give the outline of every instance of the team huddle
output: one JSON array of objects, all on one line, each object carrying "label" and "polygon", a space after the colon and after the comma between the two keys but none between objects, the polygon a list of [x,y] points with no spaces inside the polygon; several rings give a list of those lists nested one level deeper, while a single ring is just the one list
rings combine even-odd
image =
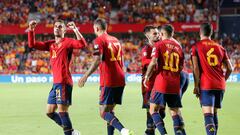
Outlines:
[{"label": "team huddle", "polygon": [[[174,28],[169,24],[157,27],[150,25],[145,26],[144,31],[146,38],[145,46],[142,49],[142,88],[143,106],[147,111],[147,117],[145,135],[155,135],[155,129],[157,129],[161,135],[167,134],[164,124],[165,110],[167,104],[173,121],[173,126],[175,135],[186,135],[187,133],[184,128],[184,118],[181,114],[180,108],[183,106],[181,100],[188,86],[189,80],[187,72],[183,71],[184,59],[184,55],[182,47],[178,41],[173,38],[174,34]],[[54,23],[54,33],[55,39],[43,42],[35,41],[35,35],[34,30],[37,25],[36,21],[29,22],[28,43],[28,47],[50,52],[50,63],[53,70],[53,86],[49,94],[46,115],[61,127],[62,127],[65,135],[80,135],[80,132],[73,128],[68,112],[69,107],[72,103],[72,93],[73,83],[69,67],[73,49],[81,49],[88,45],[87,43],[75,24],[71,22],[65,25],[63,21],[59,20]],[[108,135],[113,135],[116,128],[122,135],[133,135],[134,131],[125,128],[118,118],[114,114],[114,109],[117,104],[121,105],[125,85],[124,64],[122,47],[119,41],[116,37],[112,36],[107,33],[107,24],[105,20],[99,18],[94,21],[93,28],[97,37],[94,41],[94,45],[93,62],[88,70],[78,82],[78,87],[84,87],[85,83],[90,75],[99,68],[100,74],[100,86],[99,109],[101,118],[107,122],[107,131]],[[232,66],[224,48],[211,39],[212,31],[212,26],[208,23],[203,23],[200,28],[200,41],[193,46],[191,56],[193,68],[194,82],[194,94],[199,98],[204,116],[206,132],[207,135],[217,135],[218,123],[217,111],[221,106],[222,101],[225,89],[225,83],[232,71]],[[64,37],[67,27],[73,30],[77,39],[67,38]]]}]

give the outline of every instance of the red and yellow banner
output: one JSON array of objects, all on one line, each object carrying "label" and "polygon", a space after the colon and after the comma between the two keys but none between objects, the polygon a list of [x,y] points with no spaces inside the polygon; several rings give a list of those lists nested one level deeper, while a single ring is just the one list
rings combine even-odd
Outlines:
[{"label": "red and yellow banner", "polygon": [[[119,33],[138,32],[143,32],[144,26],[147,24],[112,24],[108,26],[108,32],[113,33]],[[28,26],[27,24],[11,25],[13,24],[9,25],[0,24],[0,35],[10,35],[25,34]],[[174,27],[176,32],[198,32],[200,27],[200,23],[172,23],[172,24]],[[35,30],[36,33],[39,34],[48,34],[53,33],[53,25],[49,24],[38,24]],[[93,33],[93,29],[92,24],[77,24],[77,27],[80,29],[81,33],[87,33],[85,34]],[[215,22],[212,23],[214,31],[218,30],[217,29],[217,23]]]}]

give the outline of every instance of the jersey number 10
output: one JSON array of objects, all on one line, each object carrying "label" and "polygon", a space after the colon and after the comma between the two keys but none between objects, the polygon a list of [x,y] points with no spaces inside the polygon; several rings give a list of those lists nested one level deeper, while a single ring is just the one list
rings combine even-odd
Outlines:
[{"label": "jersey number 10", "polygon": [[[111,54],[111,58],[110,61],[115,61],[119,60],[120,62],[121,58],[121,47],[120,43],[116,42],[117,43],[109,43],[108,48],[109,49]],[[118,52],[117,51],[117,55],[115,58],[114,52],[114,48],[117,48]]]},{"label": "jersey number 10", "polygon": [[[169,54],[169,52],[167,51],[163,54],[165,58],[165,66],[164,64],[163,69],[172,71],[173,72],[178,72],[179,68],[179,54],[175,52],[173,52]],[[175,62],[174,60],[175,57]]]}]

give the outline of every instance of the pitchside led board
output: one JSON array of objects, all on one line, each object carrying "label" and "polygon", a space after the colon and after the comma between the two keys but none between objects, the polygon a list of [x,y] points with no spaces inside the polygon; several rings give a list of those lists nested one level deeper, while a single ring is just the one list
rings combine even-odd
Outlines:
[{"label": "pitchside led board", "polygon": [[[26,75],[18,74],[16,75],[0,75],[0,83],[52,83],[53,79],[52,75],[48,74],[40,74]],[[136,82],[140,83],[141,81],[141,74],[126,74],[126,82]],[[240,74],[231,74],[231,75],[228,80],[228,82],[240,82]],[[90,76],[87,81],[93,83],[99,82],[99,74],[94,74]],[[83,75],[81,74],[73,74],[72,77],[74,82],[76,83]],[[193,76],[194,75],[190,74],[190,81],[193,82]]]}]

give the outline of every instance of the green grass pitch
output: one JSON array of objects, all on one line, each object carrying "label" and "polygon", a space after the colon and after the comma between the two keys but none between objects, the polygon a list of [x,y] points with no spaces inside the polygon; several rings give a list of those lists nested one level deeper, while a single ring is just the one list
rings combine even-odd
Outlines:
[{"label": "green grass pitch", "polygon": [[[0,84],[0,135],[62,135],[62,129],[56,125],[53,121],[49,120],[45,115],[45,111],[48,94],[52,84]],[[84,135],[106,135],[106,123],[100,118],[98,110],[98,99],[99,93],[98,89],[99,85],[95,83],[87,83],[84,88],[78,88],[75,84],[73,94],[73,104],[70,108],[70,115],[74,128],[78,129]],[[141,109],[142,100],[140,87],[140,83],[128,83],[125,89],[125,92],[123,98],[123,105],[116,107],[116,115],[125,126],[135,132],[135,135],[143,135],[145,128],[145,110]],[[228,83],[223,103],[223,109],[219,111],[219,130],[218,135],[235,135],[239,134],[240,109],[239,104],[240,106],[240,83]],[[203,118],[198,101],[192,93],[193,86],[192,83],[185,94],[183,98],[183,107],[182,112],[185,122],[187,135],[204,135],[205,133]],[[173,135],[172,121],[168,111],[165,119],[166,127],[169,135]],[[120,135],[116,129],[115,131],[116,135]]]}]

